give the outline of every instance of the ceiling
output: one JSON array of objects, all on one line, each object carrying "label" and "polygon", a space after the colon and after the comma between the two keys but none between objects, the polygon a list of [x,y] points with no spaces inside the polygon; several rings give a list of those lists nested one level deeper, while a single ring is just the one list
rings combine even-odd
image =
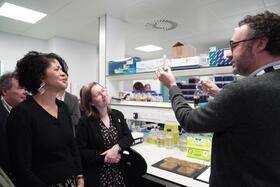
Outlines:
[{"label": "ceiling", "polygon": [[[125,22],[126,56],[139,56],[145,59],[158,58],[165,54],[170,55],[172,45],[178,42],[188,43],[197,48],[198,53],[207,53],[210,46],[227,47],[230,38],[239,20],[248,14],[255,14],[267,9],[276,13],[280,14],[280,0],[170,0],[0,0],[0,5],[4,2],[8,2],[45,13],[48,15],[36,24],[30,24],[6,18],[0,16],[0,31],[10,33],[41,39],[47,40],[56,36],[78,41],[90,43],[98,45],[98,17],[108,14]],[[166,31],[157,31],[145,28],[145,24],[156,19],[167,19],[175,22],[179,25],[174,30]],[[140,52],[135,49],[137,46],[152,44],[165,48],[164,50],[150,53]]]}]

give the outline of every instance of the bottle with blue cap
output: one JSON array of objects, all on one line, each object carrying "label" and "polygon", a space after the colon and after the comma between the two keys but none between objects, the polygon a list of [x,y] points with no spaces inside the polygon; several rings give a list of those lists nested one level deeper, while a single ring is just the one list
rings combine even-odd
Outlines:
[{"label": "bottle with blue cap", "polygon": [[171,129],[167,129],[167,132],[165,137],[165,141],[164,144],[165,142],[165,146],[168,150],[169,149],[173,148],[174,140],[173,134]]}]

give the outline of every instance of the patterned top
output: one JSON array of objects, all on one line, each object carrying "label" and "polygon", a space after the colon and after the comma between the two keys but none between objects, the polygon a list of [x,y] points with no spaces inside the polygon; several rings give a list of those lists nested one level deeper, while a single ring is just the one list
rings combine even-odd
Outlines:
[{"label": "patterned top", "polygon": [[[100,186],[109,187],[125,187],[124,178],[119,165],[117,164],[112,164],[104,163],[101,170],[100,175]],[[104,140],[104,147],[105,145],[106,149],[110,149],[113,146],[118,143],[118,133],[116,128],[112,123],[112,119],[111,115],[109,115],[110,119],[110,124],[109,128],[106,127],[102,121],[100,119],[101,133]]]}]

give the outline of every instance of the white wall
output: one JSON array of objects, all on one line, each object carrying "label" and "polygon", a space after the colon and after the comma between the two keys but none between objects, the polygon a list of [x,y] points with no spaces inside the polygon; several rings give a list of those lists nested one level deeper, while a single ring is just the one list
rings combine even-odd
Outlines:
[{"label": "white wall", "polygon": [[98,81],[98,52],[96,46],[88,43],[80,42],[75,41],[56,37],[48,41],[49,51],[54,52],[60,55],[67,63],[69,67],[69,79],[71,83],[68,89],[73,88],[69,91],[76,95],[79,95],[79,90],[81,87],[83,85],[93,81]]},{"label": "white wall", "polygon": [[3,66],[2,66],[4,71],[13,71],[15,68],[17,60],[18,60],[23,57],[26,53],[32,50],[35,50],[43,52],[47,52],[48,48],[48,44],[46,40],[41,40],[24,37],[17,35],[10,34],[2,32],[0,32],[0,59],[2,64],[3,62]]},{"label": "white wall", "polygon": [[71,92],[78,96],[79,94],[79,88],[83,85],[88,83],[92,81],[98,81],[98,57],[97,46],[87,43],[79,42],[61,38],[56,37],[50,40],[43,40],[11,34],[0,32],[0,59],[3,66],[4,71],[13,71],[15,67],[17,61],[21,58],[29,51],[34,50],[42,52],[54,52],[58,54],[65,59],[69,67],[69,78],[72,87]]}]

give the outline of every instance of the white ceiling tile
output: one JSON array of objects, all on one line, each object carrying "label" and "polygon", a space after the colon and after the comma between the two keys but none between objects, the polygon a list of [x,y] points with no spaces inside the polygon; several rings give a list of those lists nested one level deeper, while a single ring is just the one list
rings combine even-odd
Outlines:
[{"label": "white ceiling tile", "polygon": [[275,13],[280,14],[280,3],[274,5],[266,8],[268,9],[267,10],[271,11]]},{"label": "white ceiling tile", "polygon": [[226,17],[231,16],[242,13],[242,12],[246,12],[254,10],[261,8],[265,7],[264,6],[261,0],[234,0],[236,1],[228,0],[218,0],[220,1],[215,1],[211,4],[207,5],[210,9],[212,11],[220,17],[222,18]]},{"label": "white ceiling tile", "polygon": [[6,2],[7,2],[20,6],[38,11],[40,11],[44,13],[51,14],[54,12],[55,12],[61,8],[69,3],[71,3],[72,0],[35,0],[2,0]]},{"label": "white ceiling tile", "polygon": [[279,0],[263,0],[264,3],[266,7],[267,7],[279,4],[280,3]]},{"label": "white ceiling tile", "polygon": [[245,16],[250,15],[255,15],[264,11],[264,8],[259,8],[261,9],[258,9],[250,11],[243,12],[232,16],[225,17],[221,20],[226,24],[224,25],[229,26],[226,28],[230,28],[231,27],[232,31],[236,26],[237,28],[239,21],[241,21]]},{"label": "white ceiling tile", "polygon": [[13,33],[16,34],[20,34],[24,32],[26,30],[31,27],[31,24],[29,23],[27,23],[12,19],[1,16],[0,17],[0,31]]}]

